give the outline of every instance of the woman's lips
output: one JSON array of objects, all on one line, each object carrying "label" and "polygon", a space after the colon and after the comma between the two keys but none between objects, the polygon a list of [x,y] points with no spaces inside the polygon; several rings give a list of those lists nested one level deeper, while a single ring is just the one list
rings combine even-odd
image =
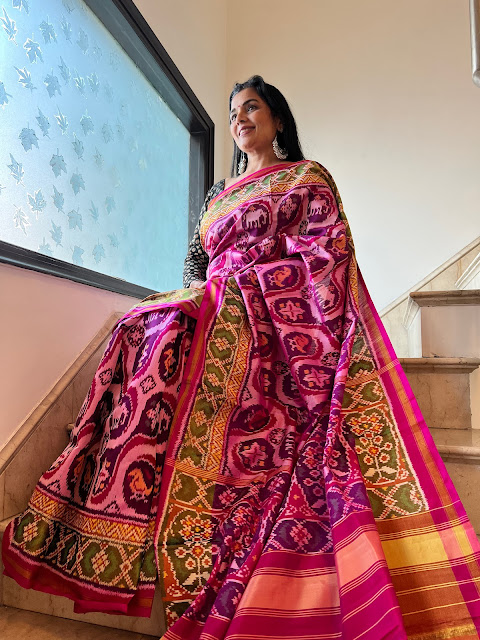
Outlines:
[{"label": "woman's lips", "polygon": [[241,130],[239,134],[239,137],[241,137],[253,131],[253,127],[249,127]]}]

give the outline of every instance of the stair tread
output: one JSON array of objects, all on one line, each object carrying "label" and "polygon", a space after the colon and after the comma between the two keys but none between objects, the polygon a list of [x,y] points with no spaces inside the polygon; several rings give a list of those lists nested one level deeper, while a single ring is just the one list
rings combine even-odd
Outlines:
[{"label": "stair tread", "polygon": [[33,637],[39,640],[55,640],[61,637],[70,638],[74,636],[76,640],[126,640],[151,640],[153,636],[106,627],[97,625],[14,608],[6,606],[0,606],[0,637],[4,640],[17,640],[21,638]]},{"label": "stair tread", "polygon": [[480,366],[480,358],[474,357],[406,357],[399,358],[399,362],[406,371],[432,372],[437,370],[447,373],[470,373]]},{"label": "stair tread", "polygon": [[480,289],[464,289],[462,290],[430,291],[415,291],[410,293],[410,298],[420,306],[461,305],[480,304]]}]

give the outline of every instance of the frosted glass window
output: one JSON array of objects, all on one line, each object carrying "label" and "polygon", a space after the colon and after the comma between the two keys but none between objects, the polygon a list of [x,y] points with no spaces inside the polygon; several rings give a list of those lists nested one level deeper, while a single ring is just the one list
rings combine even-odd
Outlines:
[{"label": "frosted glass window", "polygon": [[11,0],[0,7],[0,239],[7,243],[154,290],[167,290],[181,286],[182,268],[188,242],[190,133],[91,9],[82,0]]}]

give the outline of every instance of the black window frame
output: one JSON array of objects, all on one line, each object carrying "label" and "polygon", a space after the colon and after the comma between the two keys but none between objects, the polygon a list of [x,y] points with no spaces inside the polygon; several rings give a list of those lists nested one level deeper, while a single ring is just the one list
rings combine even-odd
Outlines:
[{"label": "black window frame", "polygon": [[[213,184],[214,166],[214,123],[132,0],[82,0],[91,9],[158,92],[169,107],[190,132],[189,188],[188,237],[191,238],[206,191]],[[0,240],[0,262],[32,270],[133,297],[142,298],[152,294],[154,290],[76,265]],[[126,21],[131,29],[124,29]]]}]

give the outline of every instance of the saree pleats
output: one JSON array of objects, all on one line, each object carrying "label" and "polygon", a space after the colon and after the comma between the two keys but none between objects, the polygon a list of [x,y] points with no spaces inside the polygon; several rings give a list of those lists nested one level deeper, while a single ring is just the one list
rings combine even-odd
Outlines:
[{"label": "saree pleats", "polygon": [[335,185],[327,171],[315,162],[304,161],[259,171],[219,194],[210,204],[201,227],[202,241],[210,259],[206,292],[184,290],[151,296],[121,319],[98,370],[67,449],[41,479],[27,510],[6,531],[4,549],[6,572],[23,585],[75,598],[77,611],[100,610],[148,616],[155,580],[160,580],[168,628],[163,640],[413,639],[477,638],[480,627],[480,546],[433,442],[357,268],[352,240]]}]

